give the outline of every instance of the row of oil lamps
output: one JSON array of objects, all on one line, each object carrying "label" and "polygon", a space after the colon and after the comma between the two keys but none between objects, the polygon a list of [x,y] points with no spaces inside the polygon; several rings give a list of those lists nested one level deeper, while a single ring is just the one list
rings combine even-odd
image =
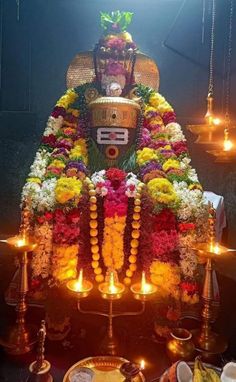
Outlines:
[{"label": "row of oil lamps", "polygon": [[[115,282],[115,278],[113,270],[109,274],[108,280],[98,285],[98,289],[101,294],[102,298],[116,300],[121,298],[125,290],[125,285],[119,282]],[[133,284],[130,288],[133,294],[135,299],[145,301],[152,295],[157,292],[157,287],[152,284],[147,282],[146,279],[145,272],[143,271],[140,283]],[[71,280],[67,282],[67,288],[71,291],[76,293],[78,299],[82,298],[87,297],[93,288],[92,282],[86,280],[83,276],[83,268],[79,272],[79,277],[75,280]]]}]

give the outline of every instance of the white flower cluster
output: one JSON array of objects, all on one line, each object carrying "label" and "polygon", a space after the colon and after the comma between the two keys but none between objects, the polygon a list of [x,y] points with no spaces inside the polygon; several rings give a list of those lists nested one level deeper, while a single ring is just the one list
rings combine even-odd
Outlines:
[{"label": "white flower cluster", "polygon": [[197,258],[195,252],[191,249],[195,241],[195,236],[192,231],[191,234],[187,234],[179,235],[179,244],[180,260],[180,264],[181,270],[184,276],[188,278],[194,278],[198,264]]},{"label": "white flower cluster", "polygon": [[181,221],[185,221],[192,220],[198,217],[202,212],[202,211],[204,204],[204,200],[202,191],[198,189],[189,190],[186,182],[179,182],[174,181],[173,183],[174,189],[176,193],[180,203],[179,207],[177,210],[177,216]]},{"label": "white flower cluster", "polygon": [[46,128],[43,135],[45,136],[49,136],[51,134],[55,135],[62,126],[64,118],[61,116],[57,117],[59,118],[55,118],[51,116],[48,119]]},{"label": "white flower cluster", "polygon": [[95,187],[96,192],[97,194],[102,196],[106,196],[108,192],[108,190],[105,184],[105,176],[106,172],[105,170],[101,170],[97,172],[96,172],[91,176],[91,180],[93,183]]},{"label": "white flower cluster", "polygon": [[38,201],[37,208],[38,212],[43,212],[47,210],[53,210],[56,202],[55,195],[55,189],[57,181],[57,179],[56,178],[52,178],[44,181],[42,184],[39,195],[38,196]]},{"label": "white flower cluster", "polygon": [[[104,170],[100,170],[102,171],[96,172],[92,175],[91,179],[95,187],[97,195],[106,196],[108,192],[108,184],[105,182],[109,182],[106,178],[106,171]],[[136,196],[137,188],[139,181],[137,177],[134,173],[131,172],[127,174],[126,179],[126,189],[125,193],[128,197],[132,197],[132,198]]]},{"label": "white flower cluster", "polygon": [[37,209],[38,201],[38,197],[40,193],[41,187],[38,183],[32,182],[26,182],[26,183],[23,188],[21,198],[22,204],[25,200],[29,200],[31,201],[30,205],[32,209]]},{"label": "white flower cluster", "polygon": [[172,122],[165,126],[165,132],[170,135],[170,137],[169,141],[171,142],[186,141],[185,137],[182,131],[181,127],[178,123]]},{"label": "white flower cluster", "polygon": [[131,172],[127,174],[126,179],[126,192],[125,192],[128,197],[130,197],[134,198],[136,195],[137,191],[137,187],[139,183],[139,181],[137,177],[134,173]]},{"label": "white flower cluster", "polygon": [[33,254],[31,263],[33,275],[31,276],[36,277],[40,276],[43,278],[48,278],[50,271],[50,260],[52,252],[52,235],[53,237],[52,225],[46,222],[35,226],[35,238],[38,245]]},{"label": "white flower cluster", "polygon": [[32,182],[27,182],[23,188],[22,195],[22,201],[29,199],[31,200],[31,205],[32,209],[36,210],[39,212],[43,212],[46,210],[53,210],[56,202],[55,197],[55,189],[57,181],[56,177],[51,179],[45,180],[40,186],[38,183]]},{"label": "white flower cluster", "polygon": [[35,177],[41,179],[42,179],[46,172],[46,170],[50,156],[50,154],[44,149],[40,149],[36,154],[34,161],[30,168],[29,178],[30,177]]}]

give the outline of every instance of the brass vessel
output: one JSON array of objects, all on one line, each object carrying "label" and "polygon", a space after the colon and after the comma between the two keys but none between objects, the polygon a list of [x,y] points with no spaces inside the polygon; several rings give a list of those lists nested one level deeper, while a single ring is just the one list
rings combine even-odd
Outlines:
[{"label": "brass vessel", "polygon": [[172,330],[170,334],[171,338],[167,341],[167,343],[166,347],[168,356],[172,362],[175,362],[179,360],[189,361],[193,359],[195,354],[195,348],[194,344],[192,340],[192,334],[188,330],[181,328],[177,328]]}]

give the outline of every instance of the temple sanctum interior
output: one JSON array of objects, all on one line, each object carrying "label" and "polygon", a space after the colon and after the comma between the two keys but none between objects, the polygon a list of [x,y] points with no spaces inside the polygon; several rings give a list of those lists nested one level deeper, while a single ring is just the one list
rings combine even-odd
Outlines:
[{"label": "temple sanctum interior", "polygon": [[0,382],[236,382],[236,107],[236,0],[0,0],[0,176]]}]

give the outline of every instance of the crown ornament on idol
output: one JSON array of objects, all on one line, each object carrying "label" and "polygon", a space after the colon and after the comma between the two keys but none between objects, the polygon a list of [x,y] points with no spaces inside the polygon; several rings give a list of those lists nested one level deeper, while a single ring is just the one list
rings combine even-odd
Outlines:
[{"label": "crown ornament on idol", "polygon": [[133,42],[132,37],[126,30],[132,19],[133,13],[129,12],[125,12],[115,11],[110,14],[101,12],[101,25],[104,31],[103,35],[100,39],[94,50],[94,64],[96,80],[101,83],[102,90],[105,90],[107,96],[117,96],[126,95],[128,91],[134,82],[134,68],[137,48],[135,43]]}]

